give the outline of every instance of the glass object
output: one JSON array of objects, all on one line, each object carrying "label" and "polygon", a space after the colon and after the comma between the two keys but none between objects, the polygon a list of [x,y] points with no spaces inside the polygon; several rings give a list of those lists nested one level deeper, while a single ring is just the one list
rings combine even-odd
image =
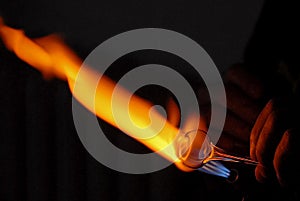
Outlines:
[{"label": "glass object", "polygon": [[210,140],[209,137],[205,131],[200,129],[198,130],[193,130],[186,133],[178,137],[177,142],[177,151],[178,157],[182,160],[183,164],[191,168],[197,169],[201,167],[207,163],[211,161],[220,161],[235,162],[253,165],[257,165],[258,162],[244,157],[236,156],[227,153],[222,149],[213,144]]}]

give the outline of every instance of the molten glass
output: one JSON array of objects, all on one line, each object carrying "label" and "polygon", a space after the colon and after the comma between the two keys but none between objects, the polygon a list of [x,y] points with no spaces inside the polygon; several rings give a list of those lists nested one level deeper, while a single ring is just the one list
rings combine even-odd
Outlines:
[{"label": "molten glass", "polygon": [[178,156],[186,166],[190,168],[197,169],[201,167],[211,161],[220,161],[235,162],[247,164],[252,165],[256,165],[259,163],[253,160],[243,157],[235,156],[228,154],[222,149],[216,146],[210,141],[209,137],[205,131],[201,130],[192,130],[178,137],[177,142],[177,150]]}]

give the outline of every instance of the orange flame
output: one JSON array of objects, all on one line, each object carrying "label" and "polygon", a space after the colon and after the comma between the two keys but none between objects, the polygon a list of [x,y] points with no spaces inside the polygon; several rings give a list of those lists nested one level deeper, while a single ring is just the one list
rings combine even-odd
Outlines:
[{"label": "orange flame", "polygon": [[[165,158],[173,162],[182,170],[187,171],[192,170],[182,165],[177,155],[174,140],[180,130],[167,121],[160,113],[152,108],[153,104],[127,91],[112,80],[108,77],[102,76],[99,82],[100,73],[95,71],[88,67],[81,68],[82,61],[63,41],[59,36],[53,34],[48,36],[36,39],[31,39],[26,36],[23,31],[14,29],[5,25],[0,16],[0,35],[5,45],[9,50],[14,52],[20,59],[32,66],[41,72],[45,78],[56,77],[68,82],[70,90],[76,99],[89,110],[95,114],[100,118],[123,131],[127,134],[145,145]],[[123,121],[116,121],[116,116]],[[97,86],[96,91],[92,86]],[[117,93],[113,92],[117,89]]]}]

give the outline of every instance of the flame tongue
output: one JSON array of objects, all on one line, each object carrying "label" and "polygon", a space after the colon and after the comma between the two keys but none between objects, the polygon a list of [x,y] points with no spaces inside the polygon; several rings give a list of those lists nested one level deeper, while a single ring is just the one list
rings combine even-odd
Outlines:
[{"label": "flame tongue", "polygon": [[[59,36],[53,34],[48,36],[36,39],[30,39],[24,34],[22,30],[16,30],[5,25],[0,16],[0,36],[7,48],[12,51],[21,59],[41,72],[46,77],[56,77],[68,82],[70,90],[76,99],[89,110],[105,121],[118,128],[172,162],[175,162],[179,168],[186,171],[191,171],[184,164],[183,166],[177,156],[174,140],[179,130],[168,122],[158,111],[153,110],[151,103],[130,93],[110,79],[86,66],[81,69],[82,60],[63,42]],[[114,93],[116,87],[118,92]],[[99,86],[94,89],[93,86]]]},{"label": "flame tongue", "polygon": [[[145,145],[165,158],[176,164],[178,168],[184,171],[191,171],[197,168],[201,171],[220,176],[228,177],[230,171],[217,161],[208,162],[203,165],[203,161],[208,157],[212,150],[208,138],[198,131],[193,131],[184,135],[177,135],[181,131],[169,122],[157,111],[153,108],[153,104],[127,91],[112,80],[95,71],[87,66],[81,67],[82,61],[63,41],[59,36],[54,34],[44,37],[36,39],[31,39],[26,36],[23,31],[14,29],[5,25],[0,16],[0,36],[7,48],[12,51],[22,60],[41,72],[45,78],[55,77],[67,81],[70,89],[74,97],[85,107],[100,118],[104,120]],[[176,115],[178,109],[170,104],[171,109],[168,112],[175,112],[175,116],[171,116],[172,122],[177,122]],[[192,128],[185,128],[185,130],[195,129],[195,125],[200,123],[187,120]],[[203,128],[203,125],[198,126]],[[172,113],[167,114],[172,115]]]}]

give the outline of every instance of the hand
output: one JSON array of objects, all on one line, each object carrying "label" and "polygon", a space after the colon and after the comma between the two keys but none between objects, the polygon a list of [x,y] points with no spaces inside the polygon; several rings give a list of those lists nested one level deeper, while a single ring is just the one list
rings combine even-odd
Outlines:
[{"label": "hand", "polygon": [[292,188],[299,187],[300,171],[299,173],[300,167],[299,163],[300,155],[300,131],[296,126],[297,122],[299,124],[299,120],[293,118],[297,118],[297,114],[292,115],[297,111],[297,107],[289,100],[283,100],[271,99],[266,105],[260,114],[251,132],[250,142],[251,140],[250,151],[251,158],[258,161],[259,163],[255,170],[255,175],[258,181],[265,182],[272,180],[277,179],[282,186]]},{"label": "hand", "polygon": [[[223,76],[226,93],[227,103],[218,102],[217,105],[226,109],[227,113],[223,130],[217,145],[225,150],[234,154],[249,156],[250,133],[255,122],[266,101],[266,88],[262,82],[254,75],[247,71],[247,70],[242,64],[231,66]],[[209,125],[210,114],[209,97],[207,90],[203,87],[199,89],[199,96],[201,115],[206,114],[207,124]]]}]

